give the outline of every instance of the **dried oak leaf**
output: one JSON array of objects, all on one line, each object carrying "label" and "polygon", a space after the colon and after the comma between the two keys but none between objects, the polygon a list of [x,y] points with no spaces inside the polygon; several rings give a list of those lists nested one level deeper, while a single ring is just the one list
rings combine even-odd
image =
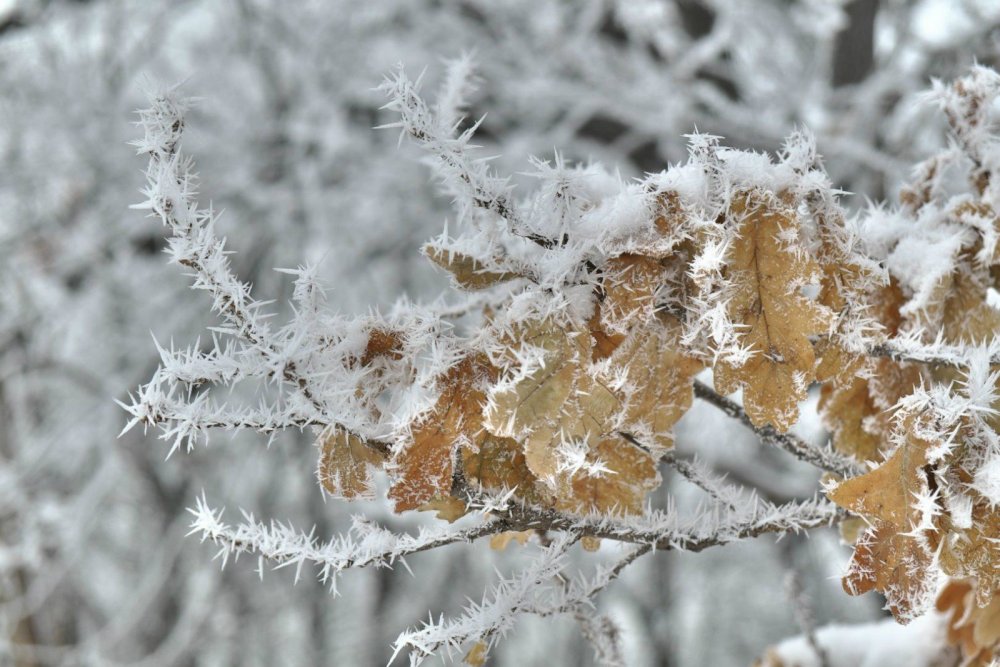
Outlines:
[{"label": "dried oak leaf", "polygon": [[940,332],[946,342],[954,344],[978,344],[992,340],[1000,330],[1000,311],[988,304],[986,298],[990,282],[988,274],[985,270],[977,271],[967,262],[960,262],[956,270],[942,278],[934,288],[928,305],[916,311],[913,318],[916,324],[925,328],[930,332]]},{"label": "dried oak leaf", "polygon": [[932,568],[935,535],[917,531],[922,516],[914,501],[917,496],[924,497],[929,493],[927,450],[933,444],[914,433],[915,417],[909,417],[901,423],[908,437],[883,464],[865,474],[842,482],[829,493],[829,498],[842,507],[865,518],[872,527],[859,538],[843,585],[848,594],[858,595],[875,589],[885,595],[889,608],[898,621],[905,623],[922,613],[934,591],[935,583]]},{"label": "dried oak leaf", "polygon": [[489,543],[491,550],[504,551],[511,542],[516,542],[521,546],[525,545],[535,531],[528,530],[526,531],[505,531],[491,536]]},{"label": "dried oak leaf", "polygon": [[601,306],[600,320],[608,330],[618,333],[625,333],[632,325],[647,323],[654,318],[657,292],[664,282],[664,267],[654,258],[633,254],[625,254],[609,260],[605,265],[602,285],[604,296]]},{"label": "dried oak leaf", "polygon": [[998,657],[1000,646],[1000,596],[996,596],[993,591],[987,591],[989,602],[985,607],[981,607],[974,602],[979,595],[977,582],[973,580],[950,580],[940,591],[935,604],[936,610],[948,615],[946,640],[948,644],[960,648],[963,658],[962,667],[985,667]]},{"label": "dried oak leaf", "polygon": [[797,419],[799,403],[805,398],[808,385],[814,378],[815,353],[809,337],[827,332],[831,318],[829,310],[802,295],[799,290],[819,276],[819,267],[798,242],[799,223],[795,210],[770,193],[754,190],[734,198],[728,216],[737,226],[737,234],[727,253],[726,276],[733,286],[727,308],[730,319],[741,329],[741,343],[753,351],[753,356],[740,366],[721,359],[715,366],[715,387],[724,394],[744,388],[744,408],[754,424],[760,427],[771,424],[779,431],[787,431]]},{"label": "dried oak leaf", "polygon": [[679,330],[669,326],[659,325],[634,331],[611,358],[610,372],[624,371],[627,383],[624,419],[620,428],[638,437],[647,445],[668,448],[673,445],[673,428],[690,407],[693,400],[693,380],[703,366],[699,360],[683,352],[679,342]]},{"label": "dried oak leaf", "polygon": [[587,372],[592,355],[590,331],[584,330],[566,330],[553,319],[530,321],[514,336],[521,346],[528,344],[541,353],[541,358],[535,359],[525,370],[515,365],[516,379],[495,389],[485,416],[485,427],[497,436],[525,439],[524,451],[528,468],[540,479],[552,479],[559,470],[558,446],[564,441],[582,441],[609,432],[614,414],[620,409],[620,400],[607,387]]},{"label": "dried oak leaf", "polygon": [[459,446],[481,441],[485,436],[482,425],[482,410],[486,399],[484,388],[493,379],[494,371],[482,355],[469,355],[453,366],[440,380],[442,391],[434,409],[412,428],[412,441],[396,458],[396,471],[388,496],[395,501],[396,512],[419,508],[434,499],[450,496],[456,451]]},{"label": "dried oak leaf", "polygon": [[[822,387],[819,406],[824,423],[832,431],[834,448],[860,460],[881,460],[892,429],[892,407],[902,398],[912,393],[921,382],[921,371],[918,364],[900,363],[888,358],[880,358],[872,362],[871,372],[868,377],[854,377],[847,381],[829,382]],[[869,302],[872,314],[885,328],[885,333],[890,336],[896,336],[903,322],[900,310],[907,300],[897,282],[893,281],[870,296]],[[828,379],[822,368],[822,363],[835,360],[836,354],[823,359],[817,373],[821,381]]]},{"label": "dried oak leaf", "polygon": [[461,451],[463,474],[466,480],[483,489],[497,491],[515,489],[517,498],[534,505],[549,505],[548,496],[528,467],[521,445],[515,439],[499,437],[485,432],[475,447],[462,446]]},{"label": "dried oak leaf", "polygon": [[383,468],[387,459],[385,455],[366,444],[356,436],[337,429],[322,439],[320,443],[321,453],[318,471],[318,477],[324,489],[334,497],[346,499],[372,498],[374,494],[372,472]]},{"label": "dried oak leaf", "polygon": [[468,507],[464,501],[451,495],[439,495],[424,503],[415,508],[420,511],[431,511],[436,512],[436,519],[443,520],[453,523],[468,513]]},{"label": "dried oak leaf", "polygon": [[987,502],[979,499],[972,507],[971,528],[958,528],[948,515],[942,519],[942,527],[945,533],[940,554],[940,567],[949,576],[960,578],[975,577],[978,582],[975,604],[983,608],[992,602],[995,591],[1000,590],[1000,512],[995,508],[991,508]]},{"label": "dried oak leaf", "polygon": [[600,474],[590,474],[584,469],[571,475],[563,473],[558,480],[558,490],[556,496],[556,507],[570,512],[585,513],[593,512],[620,515],[641,513],[646,496],[659,485],[660,479],[655,460],[648,452],[621,438],[609,437],[598,442],[587,455],[588,462],[595,465],[600,464],[606,471]]},{"label": "dried oak leaf", "polygon": [[864,366],[865,358],[847,350],[838,341],[837,336],[850,321],[850,316],[865,303],[869,286],[878,278],[877,267],[851,253],[843,244],[843,219],[838,215],[838,219],[832,221],[824,217],[819,218],[820,241],[817,260],[821,268],[820,287],[817,302],[831,310],[835,319],[834,334],[816,346],[818,361],[815,375],[818,381],[837,385],[850,383]]},{"label": "dried oak leaf", "polygon": [[478,260],[468,255],[451,250],[427,244],[424,248],[424,253],[433,263],[449,272],[457,285],[462,288],[469,290],[479,290],[522,277],[521,275],[515,272],[489,270]]},{"label": "dried oak leaf", "polygon": [[600,315],[600,308],[596,308],[593,316],[588,324],[592,339],[592,361],[597,362],[610,357],[618,347],[627,338],[626,334],[609,332],[602,322]]}]

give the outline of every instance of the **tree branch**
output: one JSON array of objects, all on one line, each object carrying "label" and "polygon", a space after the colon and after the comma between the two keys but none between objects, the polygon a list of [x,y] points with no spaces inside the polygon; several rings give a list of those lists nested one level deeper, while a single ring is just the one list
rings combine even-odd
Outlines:
[{"label": "tree branch", "polygon": [[800,460],[843,477],[852,477],[864,473],[860,466],[834,451],[817,447],[790,433],[781,433],[769,425],[762,427],[755,426],[741,406],[700,381],[694,380],[694,392],[697,397],[711,404],[728,416],[741,422],[755,432],[764,443],[775,446],[790,453]]}]

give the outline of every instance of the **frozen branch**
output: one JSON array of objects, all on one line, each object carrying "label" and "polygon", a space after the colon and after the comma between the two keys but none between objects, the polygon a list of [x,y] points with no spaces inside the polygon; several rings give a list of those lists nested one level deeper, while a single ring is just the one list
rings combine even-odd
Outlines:
[{"label": "frozen branch", "polygon": [[771,426],[759,427],[755,426],[743,409],[734,401],[721,395],[705,384],[699,381],[694,381],[694,395],[716,407],[728,416],[741,422],[755,432],[763,442],[789,452],[797,458],[829,472],[845,477],[850,477],[863,473],[861,467],[834,451],[817,447],[790,433],[780,433]]}]

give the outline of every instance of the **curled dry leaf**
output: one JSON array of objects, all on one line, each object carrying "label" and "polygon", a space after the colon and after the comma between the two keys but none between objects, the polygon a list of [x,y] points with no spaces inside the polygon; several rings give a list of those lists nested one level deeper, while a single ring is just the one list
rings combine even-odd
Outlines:
[{"label": "curled dry leaf", "polygon": [[521,546],[525,545],[530,538],[534,531],[529,530],[527,531],[507,531],[491,536],[489,543],[491,549],[498,551],[504,551],[511,542],[516,542]]}]

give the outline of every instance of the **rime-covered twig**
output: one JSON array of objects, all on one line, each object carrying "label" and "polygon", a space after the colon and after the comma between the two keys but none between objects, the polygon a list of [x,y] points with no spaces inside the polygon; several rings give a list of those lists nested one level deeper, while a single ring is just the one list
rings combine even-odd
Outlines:
[{"label": "rime-covered twig", "polygon": [[[690,482],[707,493],[714,501],[734,509],[741,490],[727,484],[724,480],[717,477],[696,459],[690,460],[679,457],[675,451],[669,450],[660,455],[660,461],[672,467],[681,475]],[[618,432],[622,438],[646,451],[650,450],[630,433]]]},{"label": "rime-covered twig", "polygon": [[497,526],[491,521],[466,529],[455,530],[449,526],[421,529],[417,535],[397,534],[359,518],[354,519],[350,532],[322,543],[311,533],[302,533],[290,525],[277,522],[266,525],[255,520],[253,516],[245,514],[245,521],[235,526],[222,523],[222,511],[209,507],[205,498],[199,497],[194,508],[188,509],[195,516],[190,532],[200,534],[203,540],[210,540],[220,547],[217,557],[223,558],[223,565],[230,556],[238,557],[241,553],[249,553],[273,562],[279,567],[295,565],[298,580],[303,565],[310,563],[320,568],[319,579],[336,591],[337,575],[348,568],[388,567],[410,555],[457,542],[468,542],[497,531]]},{"label": "rime-covered twig", "polygon": [[[907,362],[961,369],[967,368],[971,364],[970,352],[980,356],[978,349],[965,346],[951,345],[938,341],[931,345],[922,344],[918,341],[908,338],[899,338],[868,348],[867,355],[874,357],[884,357],[899,362]],[[987,353],[990,365],[1000,365],[1000,340],[990,340],[987,346]]]},{"label": "rime-covered twig", "polygon": [[400,121],[381,126],[385,128],[399,128],[433,156],[448,187],[466,196],[459,200],[460,204],[467,201],[477,208],[492,212],[507,222],[510,232],[547,248],[555,246],[554,240],[533,233],[523,221],[511,196],[507,180],[493,175],[484,159],[474,160],[469,154],[470,142],[479,123],[474,125],[458,136],[454,136],[455,125],[445,126],[437,120],[420,94],[420,79],[411,82],[400,67],[393,76],[387,78],[380,88],[391,100],[383,107],[400,113]]},{"label": "rime-covered twig", "polygon": [[728,398],[718,393],[706,384],[696,380],[693,385],[695,395],[716,407],[729,417],[736,419],[751,429],[767,444],[775,446],[792,454],[797,458],[827,471],[846,477],[850,477],[863,473],[861,467],[833,451],[817,447],[790,433],[780,433],[771,426],[759,427],[755,426],[741,406]]},{"label": "rime-covered twig", "polygon": [[690,482],[707,493],[714,500],[735,510],[735,504],[739,495],[739,490],[725,484],[722,480],[714,479],[710,472],[696,460],[690,461],[681,458],[673,451],[667,451],[659,459],[669,465]]},{"label": "rime-covered twig", "polygon": [[[836,507],[823,501],[811,502],[778,506],[758,502],[745,508],[728,510],[729,515],[718,515],[717,508],[683,519],[674,512],[651,512],[645,516],[619,519],[604,516],[576,518],[553,511],[514,507],[499,515],[505,529],[541,528],[561,531],[560,535],[520,576],[501,580],[480,604],[470,603],[461,617],[429,623],[419,630],[403,633],[394,645],[395,652],[409,649],[411,665],[418,665],[431,654],[443,650],[449,653],[472,641],[490,641],[508,631],[517,613],[528,613],[546,616],[564,613],[576,614],[590,606],[592,598],[618,577],[632,562],[652,551],[677,549],[694,552],[764,534],[806,530],[831,523],[840,514]],[[635,543],[634,547],[611,567],[601,568],[593,578],[577,580],[567,586],[543,586],[543,582],[559,574],[562,555],[567,547],[582,535]]]},{"label": "rime-covered twig", "polygon": [[[201,209],[197,201],[196,177],[192,161],[181,154],[180,147],[188,101],[171,90],[154,97],[151,107],[139,112],[145,138],[134,143],[140,154],[148,154],[150,159],[147,173],[146,201],[133,207],[149,210],[171,229],[173,235],[168,245],[172,260],[192,270],[195,288],[208,291],[213,296],[213,308],[229,325],[221,331],[246,342],[253,353],[262,357],[258,367],[281,379],[299,393],[314,413],[297,419],[300,424],[325,424],[331,421],[326,403],[308,375],[299,371],[293,345],[283,346],[273,336],[260,310],[267,304],[254,299],[249,285],[238,279],[231,267],[225,248],[225,240],[216,236],[213,228],[219,216],[211,209]],[[127,409],[134,415],[129,427],[141,422],[159,426],[165,416],[158,406],[140,401]],[[209,368],[213,378],[225,379],[236,371],[229,355],[222,354],[210,359],[201,359],[200,367]],[[166,365],[182,378],[191,365],[189,359]],[[367,439],[365,444],[383,451],[388,451],[388,445]],[[206,421],[211,424],[225,425],[236,420],[216,418]],[[191,419],[188,426],[198,426]]]},{"label": "rime-covered twig", "polygon": [[816,625],[806,592],[802,583],[800,574],[789,552],[789,542],[785,545],[783,552],[789,568],[785,581],[787,593],[790,599],[794,617],[807,642],[815,653],[818,661],[818,667],[830,667],[829,657],[823,646],[819,643],[816,632]]},{"label": "rime-covered twig", "polygon": [[489,507],[489,513],[499,519],[496,530],[542,530],[567,531],[580,535],[650,546],[657,550],[679,550],[696,552],[769,533],[797,532],[828,524],[837,518],[844,516],[844,512],[825,500],[814,500],[776,504],[754,498],[733,508],[727,503],[714,503],[689,516],[682,516],[671,506],[664,510],[648,510],[644,515],[619,517],[599,514],[574,515],[547,508],[538,508],[511,502],[496,502]]},{"label": "rime-covered twig", "polygon": [[426,658],[440,651],[451,654],[469,642],[503,636],[512,628],[518,614],[546,605],[556,589],[545,584],[558,575],[564,566],[566,552],[577,536],[565,534],[558,537],[522,572],[515,577],[503,578],[485,595],[481,603],[469,602],[461,616],[437,622],[432,619],[419,629],[402,633],[393,645],[393,660],[403,650],[408,650],[411,666],[419,665]]}]

